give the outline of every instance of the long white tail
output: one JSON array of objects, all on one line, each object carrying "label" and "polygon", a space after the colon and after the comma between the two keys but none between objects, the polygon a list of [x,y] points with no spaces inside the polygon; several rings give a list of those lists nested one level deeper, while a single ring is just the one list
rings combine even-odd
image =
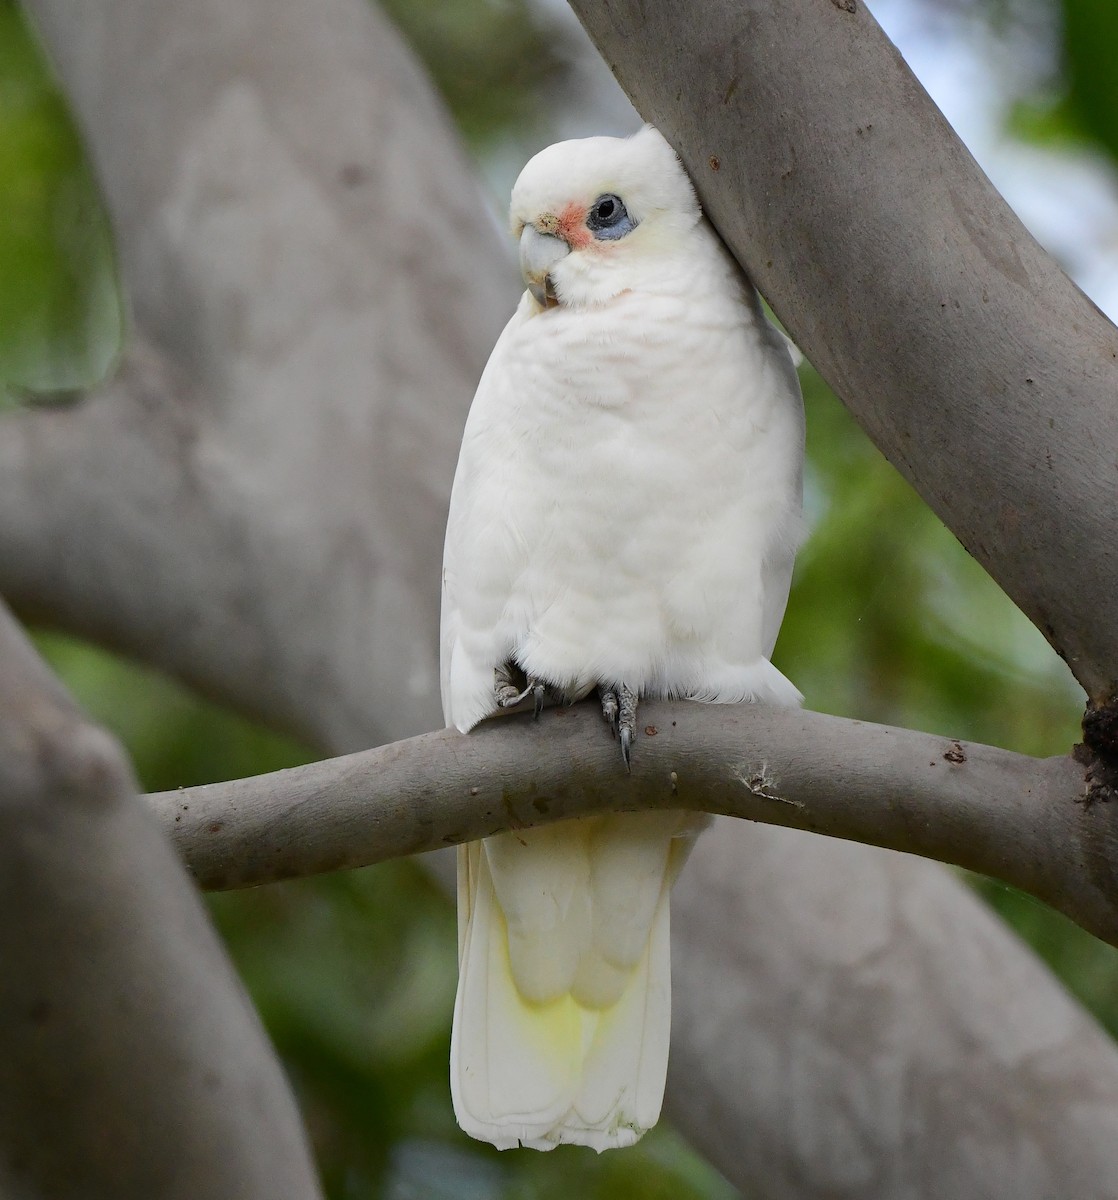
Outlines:
[{"label": "long white tail", "polygon": [[669,890],[701,821],[691,814],[647,812],[592,818],[498,836],[459,848],[459,980],[452,1037],[451,1086],[457,1120],[467,1133],[504,1149],[521,1145],[546,1150],[564,1142],[604,1149],[632,1145],[658,1118],[664,1089],[670,1029]]}]

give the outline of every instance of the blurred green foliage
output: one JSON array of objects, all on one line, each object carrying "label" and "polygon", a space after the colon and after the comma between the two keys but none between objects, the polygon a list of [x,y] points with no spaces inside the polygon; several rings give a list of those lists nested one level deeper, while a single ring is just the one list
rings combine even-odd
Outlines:
[{"label": "blurred green foliage", "polygon": [[[443,897],[413,863],[398,864],[211,898],[212,910],[296,1084],[331,1197],[443,1200],[722,1199],[733,1191],[663,1127],[626,1154],[497,1152],[461,1137],[453,1124],[446,1073],[455,971],[454,915]],[[1076,738],[1082,697],[1062,663],[868,441],[814,373],[804,368],[809,450],[807,505],[813,536],[803,551],[777,658],[817,709],[998,744],[1033,754],[1062,754]],[[12,0],[0,0],[0,394],[89,386],[108,370],[119,343],[121,320],[108,232],[75,132]],[[90,712],[122,735],[149,791],[252,774],[307,760],[308,750],[202,701],[155,674],[56,634],[41,634],[39,646]],[[390,10],[427,62],[473,145],[481,148],[546,105],[546,84],[563,70],[559,42],[523,0],[390,0]],[[1110,0],[1063,0],[1067,99],[1056,105],[1047,95],[1016,110],[1017,133],[1045,140],[1084,127],[1118,159],[1118,95],[1108,55],[1118,42],[1118,7]],[[986,880],[975,884],[1111,1030],[1118,1032],[1118,954],[1033,900]]]},{"label": "blurred green foliage", "polygon": [[1118,73],[1114,59],[1118,51],[1118,5],[1112,0],[1061,0],[1063,28],[1063,60],[1069,109],[1086,133],[1098,143],[1112,159],[1118,162]]},{"label": "blurred green foliage", "polygon": [[109,227],[62,99],[44,71],[40,57],[17,6],[9,0],[0,0],[0,403],[22,392],[63,392],[100,379],[108,372],[119,345],[122,322]]},{"label": "blurred green foliage", "polygon": [[383,6],[414,47],[459,123],[459,128],[475,150],[483,150],[495,136],[516,124],[531,122],[545,97],[548,86],[563,74],[562,40],[542,21],[540,11],[522,0],[384,0]]},{"label": "blurred green foliage", "polygon": [[986,12],[995,22],[1032,14],[1051,18],[1060,35],[1054,58],[1055,68],[1052,77],[1032,94],[1017,98],[1009,111],[1008,129],[1014,136],[1033,144],[1082,150],[1093,145],[1114,163],[1118,163],[1118,73],[1114,68],[1115,50],[1118,45],[1118,5],[1112,0],[984,0]]}]

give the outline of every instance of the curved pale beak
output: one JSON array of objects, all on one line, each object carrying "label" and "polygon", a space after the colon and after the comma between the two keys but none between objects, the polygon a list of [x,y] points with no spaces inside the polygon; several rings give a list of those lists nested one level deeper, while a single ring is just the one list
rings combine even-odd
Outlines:
[{"label": "curved pale beak", "polygon": [[566,241],[554,235],[541,233],[531,225],[525,225],[519,243],[519,263],[522,276],[529,291],[542,308],[557,302],[549,275],[552,268],[571,251]]}]

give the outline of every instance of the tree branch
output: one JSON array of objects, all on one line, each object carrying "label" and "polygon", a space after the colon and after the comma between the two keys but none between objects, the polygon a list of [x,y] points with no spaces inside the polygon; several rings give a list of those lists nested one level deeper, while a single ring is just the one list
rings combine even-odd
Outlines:
[{"label": "tree branch", "polygon": [[671,0],[572,0],[573,7],[637,108],[669,137],[694,177],[707,214],[805,353],[885,454],[1049,640],[1098,704],[1118,695],[1118,507],[1101,498],[1114,496],[1118,455],[1118,332],[1037,244],[973,161],[862,2],[705,0],[701,13]]},{"label": "tree branch", "polygon": [[516,299],[512,259],[437,98],[390,24],[372,7],[354,0],[249,0],[232,8],[219,0],[186,0],[168,7],[127,0],[76,7],[68,0],[30,0],[29,7],[72,102],[109,208],[137,333],[118,378],[67,411],[6,414],[0,446],[0,590],[19,611],[72,628],[175,673],[210,694],[320,745],[351,750],[437,725],[438,551],[463,420],[485,359]]},{"label": "tree branch", "polygon": [[537,725],[525,716],[488,722],[467,738],[448,729],[365,752],[259,777],[156,795],[147,799],[203,888],[239,887],[423,852],[499,832],[597,812],[662,807],[705,811],[804,830],[938,859],[1001,879],[1054,905],[1096,935],[1118,946],[1118,810],[1112,805],[1085,802],[1084,769],[1071,757],[1036,759],[995,748],[799,710],[647,702],[640,710],[645,735],[628,775],[592,704],[548,710]]},{"label": "tree branch", "polygon": [[886,1200],[909,1191],[929,1197],[968,1195],[1043,1200],[1060,1193],[1102,1199],[1114,1193],[1118,1163],[1103,1132],[1118,1122],[1118,1056],[1112,1043],[978,900],[933,864],[798,833],[810,828],[940,855],[1029,887],[1076,896],[1079,913],[1115,934],[1114,910],[1103,881],[1081,865],[1113,847],[1114,807],[1082,805],[1083,771],[1072,759],[1038,760],[983,746],[798,711],[647,703],[631,777],[591,704],[488,721],[466,738],[452,730],[272,775],[147,797],[204,887],[229,887],[381,860],[513,828],[609,809],[705,804],[750,820],[719,819],[697,845],[673,898],[674,1037],[666,1105],[676,1123],[744,1193],[779,1200],[830,1195]]},{"label": "tree branch", "polygon": [[136,797],[129,771],[114,741],[85,720],[0,606],[0,911],[0,1186],[5,1194],[138,1200],[160,1197],[310,1200],[319,1194],[296,1107],[277,1061],[179,862]]},{"label": "tree branch", "polygon": [[934,863],[787,830],[718,818],[690,858],[673,895],[673,1035],[666,1105],[670,1117],[745,1195],[760,1200],[894,1200],[905,1196],[928,1200],[1049,1200],[1061,1196],[1105,1200],[1118,1194],[1118,1162],[1110,1132],[1118,1126],[1118,1055],[1113,1044],[985,906]]}]

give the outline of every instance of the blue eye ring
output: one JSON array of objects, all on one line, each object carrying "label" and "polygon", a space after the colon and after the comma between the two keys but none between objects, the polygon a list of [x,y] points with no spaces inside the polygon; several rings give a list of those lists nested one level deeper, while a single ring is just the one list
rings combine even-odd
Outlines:
[{"label": "blue eye ring", "polygon": [[586,219],[586,226],[598,240],[616,240],[624,236],[634,228],[636,223],[631,219],[621,198],[615,194],[607,193],[599,196],[590,207]]}]

